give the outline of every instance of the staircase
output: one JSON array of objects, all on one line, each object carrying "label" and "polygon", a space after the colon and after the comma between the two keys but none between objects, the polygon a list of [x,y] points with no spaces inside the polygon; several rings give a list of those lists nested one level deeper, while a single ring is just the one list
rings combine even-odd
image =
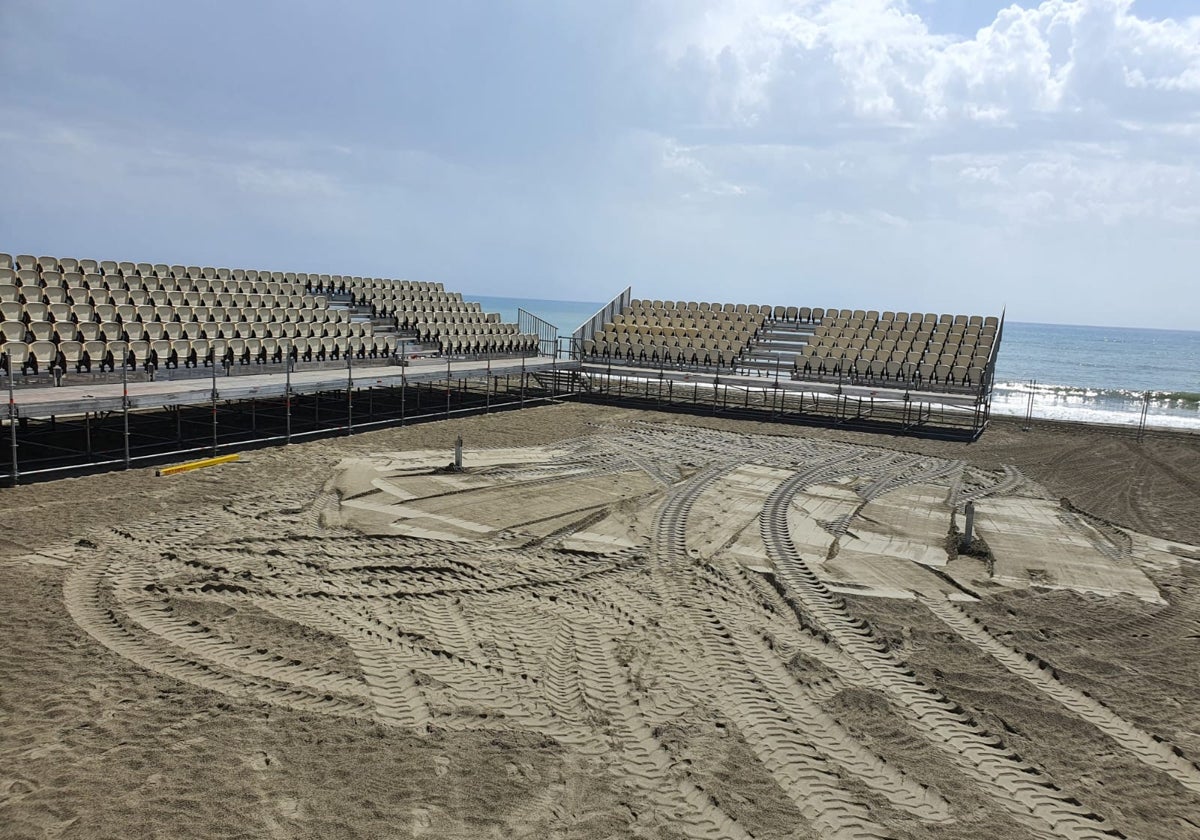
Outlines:
[{"label": "staircase", "polygon": [[810,323],[802,324],[781,319],[766,320],[737,364],[738,369],[748,373],[758,373],[762,375],[773,375],[778,371],[782,375],[791,376],[795,356],[803,351],[814,333],[816,326]]},{"label": "staircase", "polygon": [[560,369],[548,371],[542,370],[533,373],[534,378],[538,383],[540,387],[550,394],[570,394],[587,389],[587,377],[583,372],[575,369]]}]

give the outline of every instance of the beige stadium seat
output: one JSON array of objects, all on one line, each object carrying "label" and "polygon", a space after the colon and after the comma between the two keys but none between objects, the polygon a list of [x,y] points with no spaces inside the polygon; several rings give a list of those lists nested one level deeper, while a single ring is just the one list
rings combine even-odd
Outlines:
[{"label": "beige stadium seat", "polygon": [[38,372],[48,372],[58,361],[58,348],[52,340],[35,340],[28,345],[29,351],[29,363]]},{"label": "beige stadium seat", "polygon": [[260,363],[264,361],[264,346],[261,338],[253,337],[246,339],[245,352],[245,358],[252,363]]},{"label": "beige stadium seat", "polygon": [[32,321],[27,325],[29,334],[31,336],[34,343],[41,341],[53,341],[56,333],[53,323],[42,320],[37,321]]},{"label": "beige stadium seat", "polygon": [[90,371],[95,367],[102,369],[109,368],[107,349],[105,342],[98,340],[89,340],[82,343],[83,353],[82,365],[85,370]]},{"label": "beige stadium seat", "polygon": [[192,358],[191,343],[186,339],[179,338],[173,340],[169,339],[161,342],[169,347],[169,358],[172,365],[176,367],[180,366],[189,367],[194,366],[194,362]]},{"label": "beige stadium seat", "polygon": [[114,339],[110,339],[105,342],[107,358],[111,358],[113,368],[127,366],[129,354],[129,342],[118,338]]},{"label": "beige stadium seat", "polygon": [[67,303],[52,303],[48,305],[49,315],[48,319],[56,323],[71,322],[71,305]]},{"label": "beige stadium seat", "polygon": [[189,360],[193,367],[207,366],[209,362],[209,343],[206,339],[200,338],[187,339],[189,350]]},{"label": "beige stadium seat", "polygon": [[164,368],[173,367],[171,343],[165,339],[149,340],[149,350],[148,359],[151,366]]},{"label": "beige stadium seat", "polygon": [[0,353],[4,353],[3,362],[4,369],[13,374],[23,372],[29,361],[29,346],[22,340],[12,340],[0,345]]},{"label": "beige stadium seat", "polygon": [[227,355],[232,352],[232,357],[235,363],[240,363],[244,364],[248,362],[247,351],[247,344],[245,338],[236,337],[227,339],[226,345]]},{"label": "beige stadium seat", "polygon": [[56,271],[59,267],[59,262],[56,257],[48,256],[37,257],[37,267],[44,271]]},{"label": "beige stadium seat", "polygon": [[4,300],[0,302],[0,321],[21,321],[23,324],[24,305],[16,300]]},{"label": "beige stadium seat", "polygon": [[208,346],[208,353],[206,356],[206,366],[210,364],[219,366],[222,365],[229,356],[229,343],[227,339],[210,337],[206,339]]},{"label": "beige stadium seat", "polygon": [[[322,345],[322,339],[318,336],[309,336],[303,340],[303,346],[302,357],[306,360],[310,360],[319,356],[323,356]],[[297,340],[297,347],[301,347],[301,342]]]},{"label": "beige stadium seat", "polygon": [[0,269],[14,269],[15,264],[12,255],[5,253],[0,253]]},{"label": "beige stadium seat", "polygon": [[84,346],[81,342],[74,340],[62,340],[58,346],[58,351],[60,355],[60,360],[68,371],[80,371],[84,364]]},{"label": "beige stadium seat", "polygon": [[76,339],[84,342],[101,340],[101,324],[90,321],[80,321],[76,326]]},{"label": "beige stadium seat", "polygon": [[0,337],[3,337],[5,342],[25,342],[29,330],[23,322],[12,320],[0,321]]}]

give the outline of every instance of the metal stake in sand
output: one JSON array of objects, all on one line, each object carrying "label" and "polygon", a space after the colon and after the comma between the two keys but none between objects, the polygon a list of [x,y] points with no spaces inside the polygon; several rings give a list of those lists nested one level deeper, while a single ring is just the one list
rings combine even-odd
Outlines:
[{"label": "metal stake in sand", "polygon": [[211,447],[213,456],[216,456],[218,435],[217,424],[217,399],[218,397],[216,375],[216,367],[217,361],[216,354],[214,351],[213,355],[211,369],[211,391],[210,395],[211,407],[212,443]]},{"label": "metal stake in sand", "polygon": [[456,471],[462,471],[462,450],[463,440],[461,435],[457,435],[455,446],[454,466]]},{"label": "metal stake in sand", "polygon": [[292,365],[292,342],[289,341],[285,363],[285,442],[290,444],[291,438],[291,393],[290,377]]},{"label": "metal stake in sand", "polygon": [[17,412],[14,395],[13,364],[13,358],[11,353],[4,353],[8,375],[9,415],[10,427],[11,459],[11,479],[13,486],[17,486],[19,479],[19,472],[17,454],[18,449],[17,438]]},{"label": "metal stake in sand", "polygon": [[1151,392],[1147,391],[1144,394],[1137,436],[1137,440],[1139,443],[1143,441],[1148,417],[1148,412],[1151,396]]},{"label": "metal stake in sand", "polygon": [[127,373],[128,369],[127,365],[122,365],[122,378],[123,394],[122,401],[123,423],[124,461],[124,468],[129,470],[130,466],[129,418],[129,402],[127,382]]},{"label": "metal stake in sand", "polygon": [[347,423],[347,435],[351,435],[353,427],[352,390],[353,389],[352,366],[352,352],[348,341],[346,347],[347,375],[347,410],[348,414]]}]

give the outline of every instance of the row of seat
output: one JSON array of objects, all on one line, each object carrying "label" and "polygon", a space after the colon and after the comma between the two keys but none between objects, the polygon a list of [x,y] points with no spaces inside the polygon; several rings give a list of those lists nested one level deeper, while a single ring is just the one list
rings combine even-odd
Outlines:
[{"label": "row of seat", "polygon": [[535,353],[539,352],[539,337],[535,334],[511,333],[482,334],[477,333],[465,333],[461,334],[442,334],[437,339],[442,354],[463,354],[484,355],[488,354]]},{"label": "row of seat", "polygon": [[279,294],[265,293],[174,291],[163,290],[90,288],[81,286],[29,287],[0,285],[0,301],[16,301],[26,303],[118,304],[130,303],[137,305],[146,304],[180,306],[214,305],[248,307],[324,306],[328,304],[324,297],[305,294]]},{"label": "row of seat", "polygon": [[945,336],[932,335],[927,337],[918,336],[913,339],[882,339],[850,337],[841,339],[824,337],[807,345],[804,352],[810,355],[828,356],[840,351],[847,351],[859,356],[865,351],[906,356],[911,354],[920,355],[958,355],[964,353],[973,355],[981,349],[989,353],[994,344],[994,338],[975,335],[951,335]]},{"label": "row of seat", "polygon": [[38,321],[65,322],[143,321],[184,322],[212,320],[220,321],[239,320],[273,322],[334,322],[351,320],[351,313],[347,310],[312,307],[295,308],[291,307],[180,306],[144,304],[136,306],[132,304],[23,304],[8,301],[0,303],[0,321],[15,321],[29,323]]},{"label": "row of seat", "polygon": [[623,311],[636,315],[644,313],[659,312],[673,315],[702,312],[707,313],[751,314],[766,317],[771,315],[770,305],[735,303],[721,303],[686,301],[669,301],[632,299],[629,304]]},{"label": "row of seat", "polygon": [[969,387],[978,386],[986,380],[987,363],[953,364],[938,362],[917,362],[857,358],[811,357],[797,356],[794,370],[804,378],[820,379],[837,377],[853,383],[887,385],[894,387],[951,386]]},{"label": "row of seat", "polygon": [[48,340],[56,343],[66,340],[117,340],[195,338],[264,338],[344,336],[371,337],[374,329],[370,322],[332,321],[324,322],[302,322],[194,321],[186,323],[153,321],[103,322],[32,322],[0,321],[0,351],[4,342]]},{"label": "row of seat", "polygon": [[232,364],[258,364],[279,363],[289,354],[294,360],[307,361],[344,358],[348,355],[360,359],[390,357],[396,350],[396,336],[390,334],[370,337],[313,337],[289,339],[264,338],[121,340],[62,341],[58,343],[42,340],[30,342],[9,341],[0,346],[0,368],[17,372],[45,372],[56,368],[65,372],[112,370],[123,366],[131,368],[152,367],[205,366],[226,361]]},{"label": "row of seat", "polygon": [[136,277],[183,280],[197,280],[206,279],[293,282],[333,289],[343,289],[349,284],[361,285],[367,283],[395,285],[401,288],[438,292],[445,291],[442,282],[432,282],[353,277],[320,273],[286,272],[257,270],[124,262],[88,259],[60,258],[45,256],[19,255],[15,258],[5,253],[0,253],[0,269],[73,272],[82,274],[93,273],[109,276]]},{"label": "row of seat", "polygon": [[482,324],[450,324],[434,322],[423,322],[415,325],[414,330],[419,341],[426,342],[437,340],[440,336],[457,337],[472,335],[486,336],[497,335],[512,335],[519,334],[519,327],[515,324],[488,323]]},{"label": "row of seat", "polygon": [[693,341],[677,344],[669,344],[661,342],[626,342],[586,339],[581,343],[584,359],[595,361],[624,362],[635,364],[658,364],[701,365],[721,367],[732,367],[742,352],[742,346],[730,341]]}]

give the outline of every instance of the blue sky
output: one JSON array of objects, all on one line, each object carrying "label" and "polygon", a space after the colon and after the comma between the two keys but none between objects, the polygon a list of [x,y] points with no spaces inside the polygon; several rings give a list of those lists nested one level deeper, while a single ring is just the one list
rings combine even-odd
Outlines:
[{"label": "blue sky", "polygon": [[1015,320],[1197,328],[1200,290],[1200,16],[1193,0],[1049,0],[1008,5],[980,0],[612,0],[608,2],[228,2],[197,3],[0,1],[0,252],[432,279],[478,295],[605,300],[629,283],[637,296],[991,314],[1005,306]]}]

